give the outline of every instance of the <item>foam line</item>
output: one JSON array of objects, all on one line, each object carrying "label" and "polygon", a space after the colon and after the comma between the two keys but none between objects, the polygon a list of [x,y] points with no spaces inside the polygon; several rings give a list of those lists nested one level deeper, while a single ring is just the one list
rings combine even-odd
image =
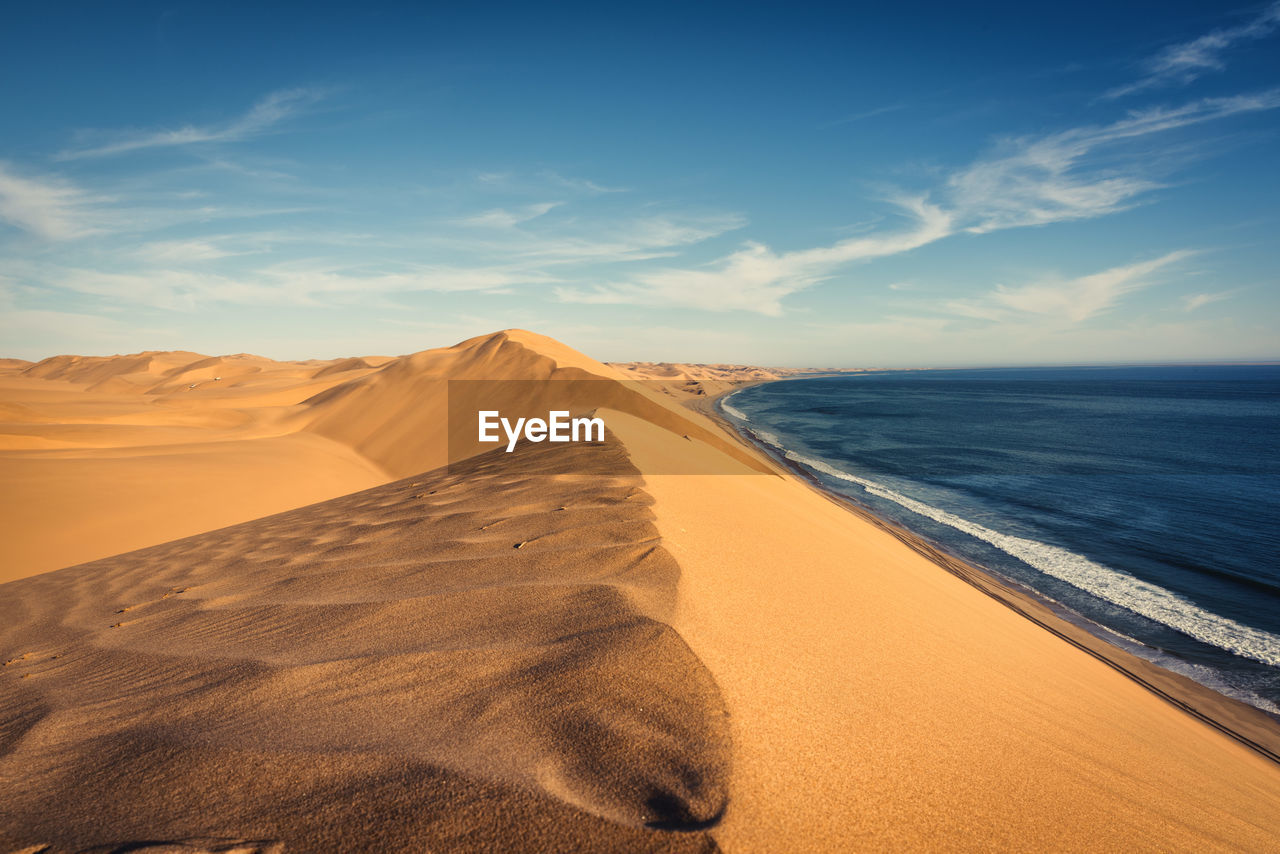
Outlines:
[{"label": "foam line", "polygon": [[721,409],[733,417],[745,422],[750,420],[747,415],[729,404],[728,400],[738,393],[736,392],[720,401]]},{"label": "foam line", "polygon": [[897,504],[912,512],[991,544],[1040,572],[1201,641],[1243,657],[1280,668],[1280,636],[1235,621],[1207,610],[1168,590],[1060,547],[1021,537],[1001,533],[911,498],[872,481],[835,468],[824,462],[783,448],[775,435],[762,431],[750,431],[758,438],[782,452],[786,458],[832,477],[860,486],[866,492]]}]

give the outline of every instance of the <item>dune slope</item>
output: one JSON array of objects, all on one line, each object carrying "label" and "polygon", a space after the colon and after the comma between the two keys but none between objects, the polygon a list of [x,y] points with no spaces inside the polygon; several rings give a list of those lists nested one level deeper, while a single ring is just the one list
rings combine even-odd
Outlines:
[{"label": "dune slope", "polygon": [[[676,606],[679,569],[660,544],[639,476],[581,477],[547,474],[548,446],[528,446],[513,455],[479,457],[449,473],[417,477],[288,513],[6,585],[0,605],[0,648],[5,649],[0,740],[0,849],[43,844],[56,851],[132,843],[213,838],[284,844],[287,851],[410,850],[706,851],[728,798],[729,749],[726,712],[713,679],[667,622]],[[627,466],[620,446],[611,442],[551,452],[607,456],[612,466]]]},{"label": "dune slope", "polygon": [[[184,351],[109,357],[60,356],[0,369],[0,517],[0,582],[198,533],[327,499],[428,470],[487,449],[475,445],[473,419],[448,422],[450,379],[455,395],[470,393],[486,407],[520,408],[555,403],[583,412],[603,406],[638,414],[668,429],[718,448],[743,465],[758,464],[701,417],[673,406],[646,383],[621,383],[618,372],[551,339],[524,330],[509,330],[397,358],[338,359],[327,362],[278,362],[251,355],[211,357]],[[554,382],[561,392],[548,397],[547,382]]]},{"label": "dune slope", "polygon": [[[730,808],[715,837],[729,851],[947,850],[1160,851],[1266,851],[1280,839],[1280,766],[1151,692],[1110,662],[1065,641],[908,547],[898,538],[823,496],[796,477],[692,477],[646,476],[663,542],[682,567],[681,606],[672,623],[717,679],[731,714],[734,761]],[[679,441],[639,420],[614,419],[615,429],[642,471],[649,457],[681,452]],[[1218,697],[1219,706],[1268,731],[1271,746],[1280,743],[1274,721],[1242,704]]]},{"label": "dune slope", "polygon": [[[186,426],[234,436],[316,441],[401,480],[297,510],[0,586],[0,848],[48,844],[55,850],[185,840],[189,851],[236,844],[255,850],[587,850],[591,851],[1094,850],[1266,851],[1280,838],[1280,766],[1140,685],[1120,666],[1052,633],[757,455],[673,395],[622,380],[607,367],[533,333],[510,331],[364,368],[349,365],[317,380],[322,362],[254,372],[240,387],[205,389],[209,405],[148,402],[150,447],[123,442],[109,452],[143,460],[175,450]],[[442,411],[449,377],[510,381],[508,401],[521,402],[523,380],[571,380],[572,405],[599,408],[611,431],[602,445],[526,445],[459,460],[446,453]],[[71,438],[37,422],[80,386],[46,386],[10,409],[36,439]],[[96,424],[138,416],[118,398],[90,398]]]}]

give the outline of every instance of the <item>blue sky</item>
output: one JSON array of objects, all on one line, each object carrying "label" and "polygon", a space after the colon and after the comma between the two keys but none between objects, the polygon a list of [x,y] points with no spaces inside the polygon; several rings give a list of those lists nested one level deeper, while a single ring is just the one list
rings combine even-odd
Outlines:
[{"label": "blue sky", "polygon": [[1063,8],[899,2],[881,8],[763,5],[534,6],[47,2],[6,7],[0,52],[0,353],[28,358],[177,348],[298,358],[415,351],[513,325],[553,335],[601,359],[727,361],[800,366],[932,366],[1280,358],[1280,168],[1280,3],[1077,3]]}]

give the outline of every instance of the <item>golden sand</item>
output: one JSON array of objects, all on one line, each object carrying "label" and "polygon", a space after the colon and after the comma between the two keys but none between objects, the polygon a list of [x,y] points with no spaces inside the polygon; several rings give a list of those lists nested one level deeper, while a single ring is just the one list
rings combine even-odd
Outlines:
[{"label": "golden sand", "polygon": [[[0,588],[0,850],[63,850],[185,840],[183,850],[445,850],[452,851],[1273,850],[1280,835],[1280,766],[1222,729],[1275,738],[1275,724],[1228,701],[1200,703],[1198,718],[1141,684],[1137,669],[1037,624],[886,528],[841,506],[754,453],[684,401],[713,396],[625,385],[646,369],[611,369],[544,337],[515,330],[401,358],[299,363],[175,353],[0,366],[5,562],[15,580]],[[446,379],[582,379],[610,380],[591,391],[611,433],[604,444],[531,446],[449,462],[440,410]],[[566,474],[603,460],[608,475]],[[89,556],[102,560],[38,575]]]}]

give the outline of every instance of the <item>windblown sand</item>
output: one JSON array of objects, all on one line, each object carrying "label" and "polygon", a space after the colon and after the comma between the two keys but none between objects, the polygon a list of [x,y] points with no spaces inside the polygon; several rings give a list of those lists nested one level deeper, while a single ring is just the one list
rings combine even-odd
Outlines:
[{"label": "windblown sand", "polygon": [[[60,850],[192,837],[287,842],[288,850],[708,850],[713,844],[701,826],[714,824],[727,805],[730,756],[726,711],[714,679],[667,622],[676,606],[679,568],[661,546],[640,476],[572,476],[545,473],[546,447],[476,460],[449,473],[410,479],[288,513],[6,585],[0,645],[17,653],[5,670],[0,842],[12,848],[41,842]],[[625,457],[615,442],[568,452]]]},{"label": "windblown sand", "polygon": [[[1115,666],[1056,636],[759,457],[668,393],[593,385],[611,434],[605,444],[536,446],[448,463],[439,416],[446,378],[618,380],[628,377],[541,336],[513,331],[395,360],[249,364],[238,385],[189,388],[193,353],[6,367],[5,536],[26,542],[21,577],[0,590],[0,850],[78,850],[449,851],[1274,850],[1280,835],[1280,766],[1153,693]],[[162,506],[186,484],[209,498],[321,503],[250,521],[203,515],[205,533],[41,575],[30,568],[67,557],[60,531],[86,532],[80,517],[98,504],[135,538],[182,536]],[[226,454],[231,468],[221,485],[195,462]],[[289,474],[304,487],[271,496],[271,481]],[[97,495],[117,475],[136,488]],[[9,515],[34,501],[51,517]],[[275,441],[291,450],[257,455],[254,444]]]}]

